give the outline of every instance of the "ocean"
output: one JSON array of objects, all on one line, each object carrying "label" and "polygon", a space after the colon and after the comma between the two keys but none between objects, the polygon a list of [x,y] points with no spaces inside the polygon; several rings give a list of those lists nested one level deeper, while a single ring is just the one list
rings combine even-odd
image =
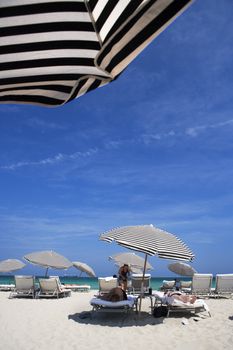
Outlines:
[{"label": "ocean", "polygon": [[[91,286],[91,289],[96,290],[98,289],[98,278],[83,277],[71,276],[59,276],[61,283],[68,284],[76,284],[81,285],[86,284]],[[162,284],[163,280],[174,280],[174,277],[152,277],[151,280],[151,288],[154,290],[158,290]],[[0,284],[14,284],[14,276],[12,275],[1,275],[0,278]],[[192,279],[185,277],[179,278],[184,281],[188,281]],[[36,276],[36,283],[38,280],[38,278],[44,278],[44,276]],[[213,279],[212,286],[214,289],[215,285],[215,279]]]}]

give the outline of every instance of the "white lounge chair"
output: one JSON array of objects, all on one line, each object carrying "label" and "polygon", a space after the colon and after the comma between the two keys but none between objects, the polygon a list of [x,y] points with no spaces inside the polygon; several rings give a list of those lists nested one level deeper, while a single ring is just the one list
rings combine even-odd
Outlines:
[{"label": "white lounge chair", "polygon": [[216,287],[214,291],[214,295],[219,297],[223,296],[228,297],[232,297],[233,295],[233,274],[216,274]]},{"label": "white lounge chair", "polygon": [[78,292],[89,292],[91,290],[91,286],[89,285],[83,285],[71,284],[67,284],[63,286],[65,290],[66,289],[70,289],[71,291]]},{"label": "white lounge chair", "polygon": [[0,291],[13,291],[15,287],[15,284],[0,284]]},{"label": "white lounge chair", "polygon": [[182,281],[181,279],[180,284],[180,290],[185,292],[185,291],[188,289],[186,288],[191,289],[192,283],[192,281]]},{"label": "white lounge chair", "polygon": [[99,294],[102,294],[107,293],[113,288],[117,287],[118,285],[118,279],[114,277],[100,277],[98,278],[99,288]]},{"label": "white lounge chair", "polygon": [[[141,293],[141,288],[143,276],[142,274],[132,274],[131,277],[131,290],[132,294],[136,295]],[[146,274],[144,275],[143,286],[143,293],[149,293],[150,283],[151,278],[151,274]]]},{"label": "white lounge chair", "polygon": [[[210,296],[212,292],[212,283],[213,275],[211,274],[200,274],[196,273],[193,275],[191,289],[191,294],[199,296]],[[188,289],[188,287],[186,291],[190,290]]]},{"label": "white lounge chair", "polygon": [[207,312],[209,316],[211,316],[209,308],[205,301],[201,299],[197,299],[193,304],[189,303],[185,303],[181,301],[171,297],[169,297],[164,293],[160,291],[157,291],[153,293],[153,297],[155,297],[154,308],[159,306],[166,305],[167,307],[167,317],[169,317],[170,313],[175,312],[182,312],[182,313],[186,312],[195,314],[201,312]]},{"label": "white lounge chair", "polygon": [[167,291],[172,290],[176,287],[175,286],[176,281],[174,280],[163,280],[163,283],[160,289],[163,291]]},{"label": "white lounge chair", "polygon": [[58,298],[61,297],[70,296],[72,290],[64,288],[59,282],[56,276],[53,278],[43,279],[39,279],[39,284],[40,288],[36,295],[37,298],[46,297],[54,297]]},{"label": "white lounge chair", "polygon": [[93,309],[92,311],[116,313],[117,312],[124,312],[126,313],[132,311],[137,311],[137,302],[138,298],[134,296],[130,295],[128,295],[126,300],[114,302],[103,300],[97,297],[92,298],[90,302],[91,306],[92,304]]},{"label": "white lounge chair", "polygon": [[34,276],[26,276],[20,275],[22,276],[17,275],[13,278],[15,278],[15,286],[13,290],[10,294],[9,298],[18,297],[30,297],[34,298],[35,296],[36,289],[35,285],[35,281]]}]

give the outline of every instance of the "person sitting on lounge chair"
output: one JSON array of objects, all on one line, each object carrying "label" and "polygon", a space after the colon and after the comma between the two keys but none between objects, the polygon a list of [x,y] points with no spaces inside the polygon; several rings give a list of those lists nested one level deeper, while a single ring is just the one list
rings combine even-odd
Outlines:
[{"label": "person sitting on lounge chair", "polygon": [[125,291],[120,287],[116,287],[114,288],[113,288],[107,293],[101,296],[98,297],[101,299],[107,301],[116,302],[120,301],[127,300],[127,295]]},{"label": "person sitting on lounge chair", "polygon": [[197,299],[198,298],[194,295],[190,295],[182,294],[181,292],[177,291],[169,291],[165,293],[165,297],[167,298],[167,302],[170,304],[172,304],[174,300],[179,300],[183,302],[183,303],[187,303],[194,304]]}]

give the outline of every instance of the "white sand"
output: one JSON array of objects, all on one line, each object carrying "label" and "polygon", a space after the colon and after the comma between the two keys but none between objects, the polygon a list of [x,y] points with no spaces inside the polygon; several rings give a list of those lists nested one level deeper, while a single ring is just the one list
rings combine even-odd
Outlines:
[{"label": "white sand", "polygon": [[[194,321],[194,317],[187,314],[172,315],[168,318],[155,318],[149,314],[149,299],[143,300],[143,311],[140,321],[134,313],[128,316],[120,314],[96,314],[91,318],[88,312],[92,309],[89,302],[94,292],[85,293],[73,292],[71,297],[60,299],[8,299],[9,292],[0,292],[0,350],[42,350],[53,349],[57,350],[66,349],[93,350],[140,349],[144,350],[148,349],[165,350],[174,349],[202,350],[211,348],[211,350],[233,349],[233,300],[222,299],[218,300],[210,299],[206,301],[213,317],[199,318],[199,321]],[[182,325],[183,316],[188,319],[189,325]],[[86,313],[87,318],[79,318]]]}]

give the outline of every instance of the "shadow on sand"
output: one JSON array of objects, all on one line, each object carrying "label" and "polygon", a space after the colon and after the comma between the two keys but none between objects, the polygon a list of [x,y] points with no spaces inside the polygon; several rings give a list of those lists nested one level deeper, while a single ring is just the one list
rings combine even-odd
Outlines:
[{"label": "shadow on sand", "polygon": [[82,311],[84,312],[68,315],[68,319],[83,324],[92,325],[96,325],[112,327],[131,327],[136,326],[155,325],[163,323],[164,317],[156,318],[151,315],[147,312],[141,312],[140,317],[136,312],[130,313],[105,313],[93,311]]}]

